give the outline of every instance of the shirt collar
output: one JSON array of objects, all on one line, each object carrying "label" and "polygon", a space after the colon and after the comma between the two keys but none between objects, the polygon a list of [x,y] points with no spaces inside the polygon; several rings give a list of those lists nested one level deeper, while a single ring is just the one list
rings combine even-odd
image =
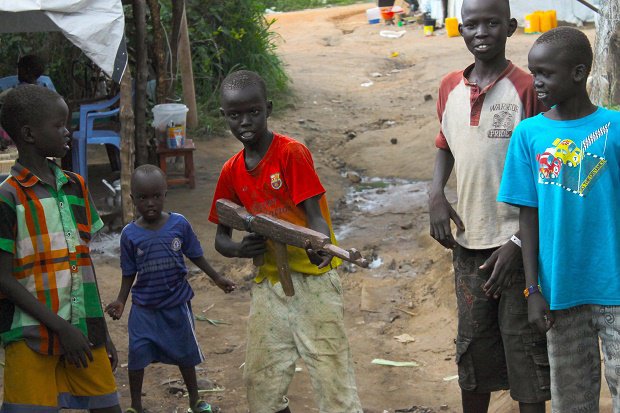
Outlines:
[{"label": "shirt collar", "polygon": [[[492,82],[484,88],[485,89],[481,92],[485,92],[491,88],[497,83],[504,78],[510,74],[515,68],[514,64],[508,59],[508,65],[500,75]],[[475,63],[467,67],[463,72],[463,80],[466,86],[477,86],[477,84],[469,82],[467,77],[473,69],[475,65]]]},{"label": "shirt collar", "polygon": [[[11,169],[11,175],[22,187],[31,187],[40,182],[42,182],[39,177],[38,177],[27,168],[22,165],[16,160],[15,163]],[[69,182],[76,183],[75,179],[66,173],[53,162],[49,161],[48,163],[55,176],[57,189]]]}]

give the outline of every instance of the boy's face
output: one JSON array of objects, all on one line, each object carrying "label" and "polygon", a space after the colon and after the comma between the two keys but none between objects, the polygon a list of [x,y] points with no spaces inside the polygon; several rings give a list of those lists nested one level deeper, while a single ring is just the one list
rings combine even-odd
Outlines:
[{"label": "boy's face", "polygon": [[267,100],[259,86],[255,85],[240,89],[223,91],[221,98],[221,105],[220,112],[224,116],[233,135],[245,146],[252,146],[260,142],[264,137],[268,136],[267,119],[270,115],[272,110],[272,102]]},{"label": "boy's face", "polygon": [[551,44],[534,44],[528,55],[528,67],[533,76],[534,87],[536,91],[538,99],[548,107],[564,102],[575,94],[576,88],[575,83],[580,81],[581,75],[580,65],[576,65],[564,56],[564,52]]},{"label": "boy's face", "polygon": [[46,108],[39,121],[35,122],[31,125],[23,125],[22,130],[24,141],[33,144],[38,154],[43,157],[64,157],[69,149],[70,134],[66,127],[66,123],[68,114],[68,108],[63,99],[58,98]]},{"label": "boy's face", "polygon": [[152,222],[160,218],[163,210],[167,189],[167,185],[163,176],[158,173],[146,173],[135,177],[132,183],[131,197],[134,205],[145,221]]},{"label": "boy's face", "polygon": [[463,23],[459,25],[459,30],[469,51],[478,59],[484,61],[489,61],[498,56],[504,56],[506,40],[514,33],[517,27],[517,23],[515,19],[511,19],[509,6],[502,0],[465,0],[462,7],[462,17]]}]

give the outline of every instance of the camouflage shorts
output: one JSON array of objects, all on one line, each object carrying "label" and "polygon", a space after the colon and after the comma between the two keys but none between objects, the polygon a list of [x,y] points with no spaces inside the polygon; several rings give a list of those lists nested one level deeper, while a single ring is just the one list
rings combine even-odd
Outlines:
[{"label": "camouflage shorts", "polygon": [[551,369],[552,412],[557,413],[571,412],[590,413],[599,412],[599,401],[601,381],[601,357],[598,343],[600,339],[605,367],[605,375],[613,403],[613,412],[620,413],[620,306],[583,305],[564,310],[553,311],[555,322],[547,334]]},{"label": "camouflage shorts", "polygon": [[549,366],[547,357],[546,338],[528,323],[527,302],[523,295],[525,282],[522,267],[514,274],[512,286],[503,291],[499,299],[487,297],[482,289],[490,274],[481,274],[477,268],[487,260],[495,249],[471,250],[457,245],[453,252],[458,313],[458,334],[456,342],[456,358],[459,374],[459,384],[463,390],[481,393],[509,389],[512,399],[525,403],[536,403],[550,399],[550,389]]}]

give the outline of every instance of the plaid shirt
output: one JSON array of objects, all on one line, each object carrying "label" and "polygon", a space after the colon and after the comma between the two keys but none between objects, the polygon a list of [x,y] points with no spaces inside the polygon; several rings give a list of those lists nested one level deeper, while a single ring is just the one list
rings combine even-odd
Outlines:
[{"label": "plaid shirt", "polygon": [[[89,195],[82,177],[71,172],[65,172],[50,161],[50,166],[56,177],[56,189],[45,183],[27,169],[16,162],[11,171],[11,176],[0,184],[0,249],[13,254],[13,276],[33,295],[42,303],[62,318],[70,322],[84,333],[95,346],[105,343],[105,323],[88,245],[92,235],[104,226]],[[15,306],[6,296],[0,295],[0,338],[4,346],[14,341],[25,340],[29,347],[42,354],[55,355],[62,354],[58,337],[49,329],[20,308]]]}]

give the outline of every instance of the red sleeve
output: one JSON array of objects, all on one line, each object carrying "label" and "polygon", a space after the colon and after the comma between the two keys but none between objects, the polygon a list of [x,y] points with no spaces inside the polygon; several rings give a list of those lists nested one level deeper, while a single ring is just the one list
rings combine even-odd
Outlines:
[{"label": "red sleeve", "polygon": [[223,165],[216,187],[208,220],[216,224],[219,223],[216,207],[217,200],[222,199],[227,199],[239,204],[241,204],[234,190],[231,177],[232,171],[230,160]]},{"label": "red sleeve", "polygon": [[310,152],[306,146],[298,142],[294,141],[287,145],[283,155],[284,178],[287,183],[290,192],[290,196],[294,204],[298,205],[302,202],[312,197],[326,193],[315,170],[313,160]]},{"label": "red sleeve", "polygon": [[462,79],[463,75],[463,71],[456,72],[453,72],[445,76],[440,83],[437,102],[437,111],[440,128],[435,140],[435,145],[437,148],[450,150],[447,140],[442,129],[442,123],[447,100],[450,93],[458,84]]}]

